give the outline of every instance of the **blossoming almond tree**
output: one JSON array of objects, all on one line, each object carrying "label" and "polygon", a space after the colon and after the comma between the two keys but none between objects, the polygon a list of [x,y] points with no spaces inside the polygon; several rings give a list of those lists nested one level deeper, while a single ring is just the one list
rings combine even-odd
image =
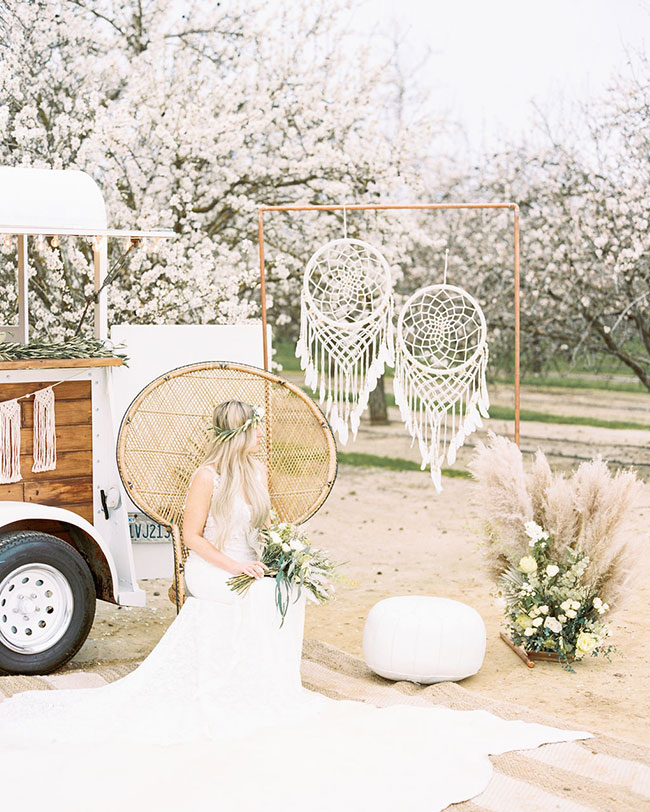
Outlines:
[{"label": "blossoming almond tree", "polygon": [[[167,322],[235,322],[258,314],[256,210],[261,203],[318,202],[386,198],[410,184],[418,195],[418,176],[433,129],[427,121],[410,121],[388,128],[394,71],[391,56],[369,48],[347,47],[348,2],[299,2],[271,8],[260,2],[207,3],[197,2],[74,0],[22,2],[9,0],[0,11],[0,163],[12,165],[83,169],[95,177],[104,190],[112,224],[171,227],[179,237],[161,246],[156,258],[138,250],[129,256],[129,271],[109,289],[109,315],[112,321]],[[88,245],[63,239],[59,250],[47,244],[31,254],[31,293],[35,332],[58,340],[74,328],[85,295],[91,292]],[[267,226],[269,301],[279,322],[292,318],[301,270],[314,247],[341,233],[340,217],[278,218]],[[13,290],[2,303],[2,318],[11,317],[17,306]],[[391,225],[397,243],[414,239],[408,229]],[[6,261],[0,272],[5,283],[15,264]],[[121,246],[114,246],[112,260],[118,259]],[[371,224],[380,231],[384,227],[379,219]],[[15,247],[3,248],[9,260]]]},{"label": "blossoming almond tree", "polygon": [[[541,371],[558,359],[593,363],[612,358],[650,390],[650,115],[650,60],[639,54],[632,69],[614,78],[606,98],[574,114],[580,127],[577,133],[542,121],[543,133],[479,159],[473,167],[449,165],[444,193],[448,200],[515,201],[521,208],[522,358],[524,370]],[[463,284],[478,297],[487,317],[492,360],[512,358],[513,304],[512,214],[467,212],[441,219],[432,236],[434,251],[421,244],[414,272],[432,266],[445,246],[450,248],[448,282]],[[412,289],[417,279],[407,278],[401,284]]]}]

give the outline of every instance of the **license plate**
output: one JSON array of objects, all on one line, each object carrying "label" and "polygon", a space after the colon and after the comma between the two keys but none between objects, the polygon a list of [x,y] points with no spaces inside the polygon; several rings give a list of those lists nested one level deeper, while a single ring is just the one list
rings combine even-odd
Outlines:
[{"label": "license plate", "polygon": [[143,514],[129,514],[129,521],[130,537],[132,542],[153,542],[170,541],[172,538],[170,531],[164,526],[154,521],[149,517]]}]

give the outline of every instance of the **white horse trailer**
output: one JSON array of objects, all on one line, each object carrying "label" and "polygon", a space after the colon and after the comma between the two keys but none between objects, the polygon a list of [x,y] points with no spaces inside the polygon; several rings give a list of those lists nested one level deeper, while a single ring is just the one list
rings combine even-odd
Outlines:
[{"label": "white horse trailer", "polygon": [[[0,482],[0,673],[45,674],[55,670],[70,659],[84,643],[94,620],[96,598],[122,605],[145,605],[145,593],[137,584],[129,532],[129,519],[115,457],[113,375],[122,364],[120,357],[0,361],[0,405],[11,404],[19,423],[20,473]],[[138,240],[171,237],[172,232],[108,230],[102,193],[91,177],[81,171],[0,168],[0,238],[17,247],[18,324],[0,326],[0,340],[29,344],[28,277],[30,239],[55,240],[62,236],[93,238],[94,289],[99,292],[107,272],[107,239]],[[35,425],[32,394],[55,384],[56,466],[51,470],[32,471],[32,450]],[[99,339],[107,338],[106,291],[102,290],[94,306],[94,336]],[[19,416],[15,410],[14,399],[20,406]],[[0,452],[6,453],[6,441]]]}]

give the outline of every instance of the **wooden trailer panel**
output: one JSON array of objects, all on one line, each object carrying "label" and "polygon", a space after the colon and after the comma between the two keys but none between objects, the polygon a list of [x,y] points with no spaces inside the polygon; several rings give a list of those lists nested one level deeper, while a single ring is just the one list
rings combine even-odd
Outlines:
[{"label": "wooden trailer panel", "polygon": [[[66,508],[73,511],[92,523],[93,519],[92,416],[91,382],[87,381],[66,381],[54,387],[55,401],[56,448],[57,460],[55,469],[37,473],[32,471],[33,459],[33,398],[19,400],[21,411],[21,450],[20,459],[22,479],[16,483],[0,484],[0,500],[25,501]],[[51,386],[51,381],[37,382],[22,382],[0,383],[0,400],[10,399]]]}]

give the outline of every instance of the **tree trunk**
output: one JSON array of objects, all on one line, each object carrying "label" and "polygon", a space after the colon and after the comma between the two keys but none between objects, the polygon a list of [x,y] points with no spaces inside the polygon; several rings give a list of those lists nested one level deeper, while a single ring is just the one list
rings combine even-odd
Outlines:
[{"label": "tree trunk", "polygon": [[384,376],[382,375],[379,379],[375,388],[369,395],[369,401],[370,421],[372,425],[385,425],[389,423],[387,409],[384,387]]}]

